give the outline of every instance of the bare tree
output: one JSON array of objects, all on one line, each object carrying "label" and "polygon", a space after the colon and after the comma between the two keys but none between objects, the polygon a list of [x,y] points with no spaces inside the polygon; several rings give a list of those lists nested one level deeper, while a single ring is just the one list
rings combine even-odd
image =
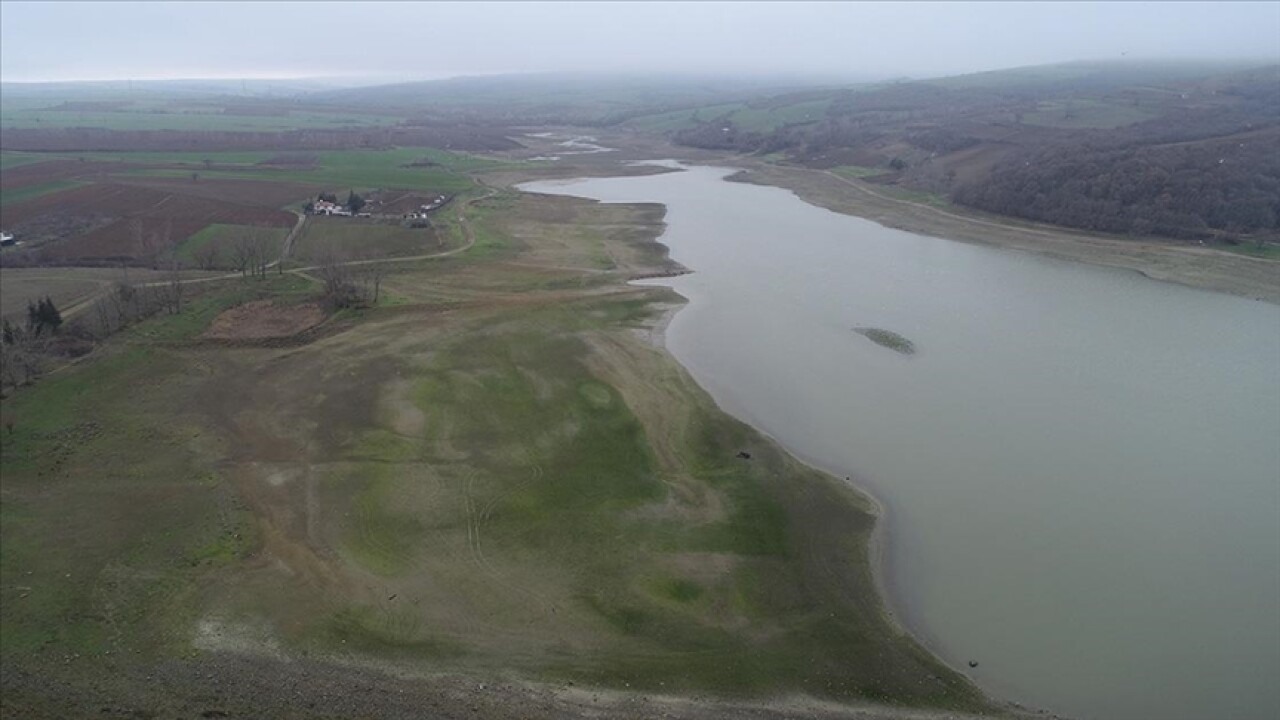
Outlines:
[{"label": "bare tree", "polygon": [[173,228],[172,219],[166,219],[164,223],[155,231],[146,236],[147,241],[145,251],[146,255],[152,258],[155,269],[163,269],[173,250],[171,245]]},{"label": "bare tree", "polygon": [[272,256],[271,249],[269,228],[262,226],[254,226],[253,231],[257,272],[258,276],[262,278],[266,277],[268,272]]},{"label": "bare tree", "polygon": [[164,268],[166,283],[161,301],[171,314],[181,313],[184,288],[181,275],[181,267],[174,252],[170,250],[161,261]]},{"label": "bare tree", "polygon": [[231,255],[235,268],[243,275],[257,277],[265,277],[268,271],[271,259],[269,244],[264,228],[255,225],[249,231],[236,236],[231,245]]},{"label": "bare tree", "polygon": [[231,258],[233,267],[243,275],[247,275],[256,254],[255,246],[256,241],[252,234],[242,232],[232,240],[230,250]]},{"label": "bare tree", "polygon": [[346,263],[341,255],[330,248],[323,256],[317,273],[323,285],[323,300],[330,309],[337,309],[359,306],[365,304],[367,295],[359,283],[350,265]]},{"label": "bare tree", "polygon": [[219,246],[213,242],[209,242],[193,250],[192,254],[197,266],[203,270],[212,270],[217,266],[219,259]]},{"label": "bare tree", "polygon": [[97,325],[97,331],[95,334],[99,337],[104,337],[110,334],[114,329],[115,325],[111,302],[109,296],[95,300],[93,305],[94,315]]},{"label": "bare tree", "polygon": [[368,274],[369,280],[372,285],[372,304],[376,305],[379,301],[381,285],[386,273],[385,265],[378,263],[373,263],[368,266]]},{"label": "bare tree", "polygon": [[6,328],[4,341],[0,343],[0,387],[6,384],[14,387],[31,383],[43,370],[45,362],[45,351],[48,340],[20,327]]}]

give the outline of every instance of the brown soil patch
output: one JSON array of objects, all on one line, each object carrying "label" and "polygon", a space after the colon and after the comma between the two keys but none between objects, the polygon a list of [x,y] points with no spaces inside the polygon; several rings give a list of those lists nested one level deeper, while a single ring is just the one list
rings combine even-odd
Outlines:
[{"label": "brown soil patch", "polygon": [[0,172],[0,189],[9,190],[62,180],[77,179],[102,178],[108,173],[126,170],[138,166],[134,164],[96,161],[83,161],[59,158],[48,161],[19,166]]},{"label": "brown soil patch", "polygon": [[[104,182],[48,194],[2,209],[0,219],[8,229],[57,241],[42,249],[47,260],[55,262],[147,259],[211,224],[218,223],[292,228],[297,216],[285,211],[179,192],[175,183],[154,187],[111,182]],[[185,191],[203,184],[187,182]]]},{"label": "brown soil patch", "polygon": [[316,195],[318,186],[292,182],[280,182],[272,180],[224,179],[202,177],[197,183],[187,178],[113,177],[112,183],[133,186],[236,204],[276,209],[293,202]]},{"label": "brown soil patch", "polygon": [[278,338],[292,336],[318,324],[324,319],[325,314],[318,304],[311,303],[289,306],[277,305],[268,299],[246,303],[227,310],[218,315],[203,336],[204,338],[233,340]]}]

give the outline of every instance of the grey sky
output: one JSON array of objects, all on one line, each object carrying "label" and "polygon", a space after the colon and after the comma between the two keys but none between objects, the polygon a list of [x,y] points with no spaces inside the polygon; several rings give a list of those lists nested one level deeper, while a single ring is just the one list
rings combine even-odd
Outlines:
[{"label": "grey sky", "polygon": [[508,72],[588,70],[802,72],[856,76],[937,75],[1077,59],[1174,57],[1257,58],[1280,63],[1280,2],[1032,3],[542,3],[446,4],[297,2],[293,3],[29,3],[0,1],[0,78],[11,81],[191,77],[283,77],[369,75],[400,79]]}]

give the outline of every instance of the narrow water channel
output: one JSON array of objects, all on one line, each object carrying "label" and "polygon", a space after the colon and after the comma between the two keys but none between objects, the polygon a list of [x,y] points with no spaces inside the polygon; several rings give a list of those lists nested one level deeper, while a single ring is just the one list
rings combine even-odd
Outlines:
[{"label": "narrow water channel", "polygon": [[[661,202],[669,208],[663,241],[693,274],[664,281],[690,300],[666,331],[669,350],[726,410],[771,435],[798,456],[857,482],[887,507],[887,570],[892,604],[917,637],[996,696],[1080,718],[1280,718],[1280,306],[1152,281],[1132,273],[916,235],[808,205],[786,190],[725,182],[726,169],[699,167],[665,175],[531,183],[524,190],[623,202]],[[879,345],[854,328],[883,328],[912,341],[913,355]]]}]

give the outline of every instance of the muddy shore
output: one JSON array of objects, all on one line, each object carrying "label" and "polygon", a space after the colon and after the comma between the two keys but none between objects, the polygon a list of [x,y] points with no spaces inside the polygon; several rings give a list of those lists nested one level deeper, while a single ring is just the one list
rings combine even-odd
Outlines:
[{"label": "muddy shore", "polygon": [[780,187],[791,190],[807,202],[840,213],[866,218],[889,227],[946,239],[1025,251],[1065,260],[1135,271],[1153,279],[1280,304],[1280,261],[1249,257],[1195,244],[1166,240],[1096,235],[1076,232],[1068,229],[938,207],[891,197],[868,183],[842,178],[826,171],[770,165],[751,158],[731,158],[724,164],[745,169],[727,180]]}]

